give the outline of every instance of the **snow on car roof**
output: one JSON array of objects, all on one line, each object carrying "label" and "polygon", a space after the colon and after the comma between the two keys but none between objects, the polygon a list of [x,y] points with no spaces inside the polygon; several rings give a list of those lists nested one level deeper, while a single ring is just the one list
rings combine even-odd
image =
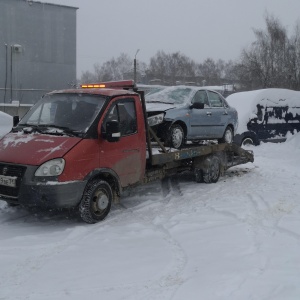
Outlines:
[{"label": "snow on car roof", "polygon": [[251,91],[241,92],[236,93],[229,95],[226,99],[230,106],[234,107],[238,113],[239,123],[239,127],[238,131],[242,132],[247,130],[246,125],[251,118],[254,117],[257,110],[257,105],[259,104],[265,107],[287,106],[292,107],[300,107],[300,92],[287,89],[271,88],[269,89],[263,89]]},{"label": "snow on car roof", "polygon": [[216,91],[216,87],[212,86],[202,86],[204,87],[198,86],[176,85],[178,86],[170,86],[166,87],[160,91],[154,92],[148,95],[145,95],[147,101],[151,102],[152,101],[157,101],[168,102],[172,103],[179,104],[187,103],[189,99],[191,99],[195,93],[199,90],[212,90]]}]

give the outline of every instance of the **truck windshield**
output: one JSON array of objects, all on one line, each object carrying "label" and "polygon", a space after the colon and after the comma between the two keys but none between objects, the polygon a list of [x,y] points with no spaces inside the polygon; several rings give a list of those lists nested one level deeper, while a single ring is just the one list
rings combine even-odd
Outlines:
[{"label": "truck windshield", "polygon": [[61,131],[79,133],[85,133],[95,119],[105,102],[106,98],[98,95],[91,95],[71,93],[69,94],[55,94],[47,95],[34,105],[30,111],[23,117],[19,124],[20,126],[36,127],[38,131],[43,130],[53,131],[55,128]]}]

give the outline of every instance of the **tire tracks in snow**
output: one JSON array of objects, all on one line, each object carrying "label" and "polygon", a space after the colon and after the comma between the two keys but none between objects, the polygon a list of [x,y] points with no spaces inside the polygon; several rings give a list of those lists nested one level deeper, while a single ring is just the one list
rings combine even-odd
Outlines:
[{"label": "tire tracks in snow", "polygon": [[[14,266],[13,264],[8,272],[0,274],[0,291],[2,286],[12,286],[9,288],[15,290],[14,296],[22,286],[32,275],[42,269],[44,265],[50,262],[57,256],[61,254],[78,241],[82,242],[99,231],[103,230],[100,223],[94,225],[86,224],[80,225],[76,227],[70,227],[75,224],[65,228],[65,230],[70,230],[66,237],[62,237],[62,241],[47,244],[28,246],[22,246],[0,247],[0,253],[11,253],[15,252],[18,253],[26,251],[29,255],[22,261],[17,262]],[[16,300],[15,296],[10,299],[10,291],[4,299],[9,300],[9,299]],[[34,223],[38,226],[39,226],[39,223]],[[22,294],[21,289],[19,294]],[[23,296],[19,299],[24,299]]]},{"label": "tire tracks in snow", "polygon": [[126,206],[126,201],[120,205],[121,213],[114,216],[107,224],[112,223],[110,222],[117,223],[116,217],[120,217],[121,214],[127,215],[126,220],[128,220],[128,215],[131,215],[131,220],[140,222],[148,226],[152,227],[154,231],[158,232],[169,247],[172,258],[172,263],[164,273],[164,274],[156,278],[147,280],[147,282],[134,284],[129,285],[125,287],[123,285],[119,286],[114,286],[114,289],[128,289],[133,291],[130,296],[123,299],[137,300],[142,299],[148,300],[161,299],[170,299],[171,297],[185,280],[182,276],[182,273],[187,263],[187,257],[179,242],[175,239],[162,223],[160,217],[165,216],[170,206],[174,206],[173,202],[180,201],[183,195],[180,185],[179,180],[177,176],[172,176],[161,181],[161,194],[157,200],[151,205],[138,205],[134,207],[130,207]]}]

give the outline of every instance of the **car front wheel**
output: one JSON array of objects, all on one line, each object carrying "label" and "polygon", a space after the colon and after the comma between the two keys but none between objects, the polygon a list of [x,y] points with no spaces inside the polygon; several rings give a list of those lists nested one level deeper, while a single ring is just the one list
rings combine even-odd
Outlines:
[{"label": "car front wheel", "polygon": [[174,148],[179,149],[184,145],[185,139],[185,134],[183,129],[179,124],[175,124],[171,126],[168,132],[165,143],[167,147],[168,146]]}]

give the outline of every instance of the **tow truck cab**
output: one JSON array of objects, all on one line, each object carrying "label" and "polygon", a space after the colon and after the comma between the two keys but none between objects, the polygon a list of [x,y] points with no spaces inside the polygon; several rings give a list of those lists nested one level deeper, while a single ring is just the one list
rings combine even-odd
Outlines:
[{"label": "tow truck cab", "polygon": [[[110,205],[108,198],[112,192],[107,183],[118,193],[124,188],[137,183],[142,180],[145,173],[146,161],[146,141],[144,113],[139,94],[129,90],[134,87],[134,81],[124,81],[99,84],[83,85],[78,89],[55,91],[45,95],[0,142],[0,199],[12,204],[20,204],[28,207],[35,206],[50,208],[68,208],[77,207],[80,203],[83,195],[94,197],[90,202],[81,203],[81,211],[85,216],[85,221],[95,221],[103,219],[109,211]],[[91,215],[86,206],[96,206]]]}]

